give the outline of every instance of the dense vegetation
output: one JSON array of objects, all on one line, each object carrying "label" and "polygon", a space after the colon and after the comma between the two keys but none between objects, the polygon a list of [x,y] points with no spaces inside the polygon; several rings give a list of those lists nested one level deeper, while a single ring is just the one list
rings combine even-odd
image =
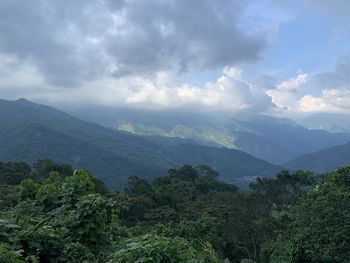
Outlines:
[{"label": "dense vegetation", "polygon": [[74,170],[68,165],[61,165],[44,159],[31,167],[24,163],[0,163],[0,262],[8,263],[35,262],[126,262],[165,262],[214,262],[266,262],[348,262],[350,255],[350,168],[346,167],[318,177],[306,172],[282,172],[274,179],[258,179],[252,183],[248,192],[240,192],[236,186],[219,181],[217,172],[206,166],[193,167],[186,165],[179,169],[171,169],[166,176],[158,177],[151,181],[134,176],[130,177],[124,194],[114,192],[84,170]]}]

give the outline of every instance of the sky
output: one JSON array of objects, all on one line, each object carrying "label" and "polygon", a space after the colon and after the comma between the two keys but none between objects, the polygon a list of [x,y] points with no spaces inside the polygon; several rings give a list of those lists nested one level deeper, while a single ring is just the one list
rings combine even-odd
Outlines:
[{"label": "sky", "polygon": [[40,0],[34,1],[0,0],[0,98],[13,100],[23,98],[51,105],[95,105],[149,109],[178,109],[191,111],[244,112],[262,113],[281,116],[295,116],[317,112],[333,112],[350,113],[350,15],[350,1],[346,0],[190,0]]}]

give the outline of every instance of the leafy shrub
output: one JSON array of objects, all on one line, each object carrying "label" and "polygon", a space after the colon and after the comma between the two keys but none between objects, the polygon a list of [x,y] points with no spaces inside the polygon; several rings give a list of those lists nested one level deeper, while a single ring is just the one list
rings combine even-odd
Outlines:
[{"label": "leafy shrub", "polygon": [[147,235],[127,240],[120,245],[116,253],[109,259],[108,263],[148,263],[178,263],[182,262],[201,263],[213,263],[222,262],[217,258],[213,252],[203,249],[203,251],[199,251],[193,248],[189,242],[181,238],[173,238],[173,239],[153,234],[154,235]]}]

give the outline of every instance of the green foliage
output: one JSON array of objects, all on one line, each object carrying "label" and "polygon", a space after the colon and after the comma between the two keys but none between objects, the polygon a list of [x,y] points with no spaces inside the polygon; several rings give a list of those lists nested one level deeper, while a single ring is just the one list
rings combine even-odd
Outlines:
[{"label": "green foliage", "polygon": [[33,199],[31,200],[35,199],[35,197],[40,186],[31,179],[26,179],[22,181],[17,190],[17,195],[18,193],[19,200],[24,201],[22,200]]},{"label": "green foliage", "polygon": [[[130,176],[125,195],[114,193],[84,170],[77,170],[65,175],[52,171],[39,180],[34,176],[25,176],[21,183],[15,186],[1,185],[0,200],[0,263],[67,263],[71,262],[92,263],[117,262],[124,263],[142,262],[169,263],[184,262],[201,263],[238,262],[281,263],[304,262],[317,263],[328,262],[343,263],[350,257],[350,167],[345,167],[324,175],[316,179],[312,174],[300,171],[295,173],[282,172],[274,179],[258,179],[252,184],[249,192],[240,193],[236,187],[219,181],[217,172],[206,166],[193,167],[188,165],[177,169],[170,169],[168,175],[150,181],[134,176]],[[59,167],[52,162],[50,167]]]},{"label": "green foliage", "polygon": [[350,191],[350,167],[344,167],[324,176],[323,181],[315,187],[310,190],[305,196],[301,198],[293,209],[293,221],[291,226],[285,234],[276,242],[272,257],[273,262],[278,262],[279,258],[284,258],[286,262],[346,262],[350,257]]},{"label": "green foliage", "polygon": [[36,184],[32,179],[25,179],[17,188],[18,203],[14,207],[4,214],[8,222],[16,223],[17,228],[5,232],[11,237],[4,241],[12,245],[21,247],[23,251],[23,258],[30,256],[37,256],[41,262],[57,260],[61,262],[101,262],[107,255],[114,239],[118,239],[114,235],[119,227],[119,205],[114,201],[95,192],[95,186],[91,177],[86,171],[78,170],[71,176],[67,176],[63,178],[56,172],[50,174],[48,178]]},{"label": "green foliage", "polygon": [[117,251],[110,259],[107,263],[132,263],[136,262],[143,263],[171,263],[169,262],[178,263],[182,262],[201,263],[217,263],[222,262],[216,257],[214,252],[210,248],[204,247],[200,250],[195,249],[184,239],[176,237],[171,239],[169,238],[156,235],[146,235],[144,236],[127,240],[120,245]]},{"label": "green foliage", "polygon": [[1,212],[1,211],[5,211],[11,207],[16,203],[16,197],[14,193],[14,188],[13,186],[5,185],[1,185],[0,183],[0,214]]},{"label": "green foliage", "polygon": [[83,244],[90,248],[93,252],[98,253],[105,249],[105,245],[109,243],[110,234],[115,230],[112,228],[118,225],[118,217],[117,219],[118,210],[117,206],[111,201],[102,197],[98,194],[88,194],[80,198],[75,206],[75,209],[70,214],[68,224],[70,232],[70,238]]},{"label": "green foliage", "polygon": [[62,193],[64,197],[65,202],[70,204],[74,204],[80,196],[86,195],[90,193],[95,191],[95,186],[92,180],[91,181],[91,176],[86,172],[82,170],[75,170],[73,176],[66,176],[62,185]]},{"label": "green foliage", "polygon": [[[170,170],[168,176],[157,178],[151,183],[143,181],[143,185],[148,184],[148,205],[144,207],[143,214],[139,215],[138,219],[150,225],[160,223],[166,224],[157,232],[167,236],[180,237],[189,240],[194,247],[206,243],[211,245],[221,257],[229,257],[235,260],[247,257],[254,259],[259,257],[261,243],[274,236],[273,232],[275,225],[271,213],[270,206],[264,203],[262,199],[256,198],[256,194],[247,196],[238,194],[238,189],[234,186],[223,183],[217,180],[217,173],[206,166],[193,167],[185,166],[179,169]],[[138,187],[140,180],[134,179],[128,183],[130,188],[135,189],[132,185],[136,182]],[[135,200],[134,194],[131,200]]]},{"label": "green foliage", "polygon": [[16,185],[20,184],[22,180],[29,178],[42,179],[48,178],[51,172],[56,172],[63,177],[67,176],[72,175],[74,170],[70,165],[66,164],[59,164],[49,160],[38,160],[33,164],[33,168],[28,164],[24,162],[8,162],[6,163],[0,162],[0,185]]},{"label": "green foliage", "polygon": [[170,237],[181,237],[186,239],[195,247],[203,243],[209,243],[223,259],[227,257],[234,262],[238,262],[244,259],[259,261],[269,258],[268,246],[284,230],[291,221],[290,210],[300,197],[311,187],[317,183],[312,174],[300,171],[292,174],[286,171],[278,174],[276,179],[259,179],[251,185],[251,192],[241,194],[235,186],[223,183],[217,180],[217,173],[207,166],[194,167],[186,166],[179,169],[170,170],[168,176],[160,177],[151,182],[134,177],[129,180],[129,188],[135,191],[128,191],[132,205],[125,218],[133,217],[136,224],[142,224],[148,226],[156,225],[157,233]]},{"label": "green foliage", "polygon": [[302,194],[317,182],[312,174],[308,172],[300,171],[293,174],[287,171],[283,171],[278,174],[276,179],[264,178],[259,178],[254,182],[251,183],[250,187],[258,197],[263,199],[272,206],[279,210],[288,209],[298,198]]},{"label": "green foliage", "polygon": [[15,250],[8,247],[6,244],[0,243],[0,262],[5,263],[25,263],[25,261],[21,259],[22,257],[22,252],[24,251],[19,250]]},{"label": "green foliage", "polygon": [[194,248],[201,249],[203,246],[212,247],[220,256],[224,257],[222,249],[226,244],[224,238],[219,235],[219,229],[220,225],[218,220],[213,217],[204,216],[197,220],[192,220],[184,219],[179,222],[171,222],[165,225],[159,225],[155,227],[158,233],[164,236],[171,237],[179,237],[183,238],[187,240],[191,243]]},{"label": "green foliage", "polygon": [[46,178],[53,172],[57,172],[61,176],[63,177],[72,175],[74,170],[71,165],[65,164],[59,164],[50,160],[38,160],[34,163],[33,167],[35,170],[35,177],[38,178],[42,179]]},{"label": "green foliage", "polygon": [[135,176],[129,176],[127,186],[125,190],[126,194],[127,194],[130,196],[148,196],[152,195],[152,189],[149,183],[146,179]]},{"label": "green foliage", "polygon": [[20,263],[24,262],[37,263],[37,258],[34,256],[27,256],[25,259],[23,256],[24,250],[19,247],[19,246],[15,244],[19,237],[15,237],[14,234],[20,227],[20,226],[13,224],[6,220],[0,220],[0,262],[9,263]]},{"label": "green foliage", "polygon": [[26,163],[22,162],[17,163],[11,162],[6,163],[0,162],[0,184],[12,185],[16,185],[18,184],[24,179],[31,176],[32,174],[32,170],[30,166]]},{"label": "green foliage", "polygon": [[62,252],[62,256],[60,257],[60,261],[63,262],[70,262],[85,263],[89,263],[100,262],[98,259],[92,252],[89,248],[82,244],[78,242],[71,242],[73,243],[68,243],[64,248]]}]

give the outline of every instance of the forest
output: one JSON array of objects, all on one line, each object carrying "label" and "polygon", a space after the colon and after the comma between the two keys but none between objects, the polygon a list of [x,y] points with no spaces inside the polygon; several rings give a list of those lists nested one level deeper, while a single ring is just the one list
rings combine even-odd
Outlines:
[{"label": "forest", "polygon": [[303,171],[290,172],[283,171],[273,178],[258,178],[250,184],[248,191],[242,191],[234,185],[222,182],[217,172],[208,166],[186,166],[170,170],[163,176],[148,180],[135,176],[127,177],[125,190],[121,192],[112,191],[101,181],[85,170],[75,170],[69,165],[56,163],[49,160],[40,160],[32,165],[18,162],[0,163],[0,263],[64,263],[68,262],[107,263],[175,263],[179,262],[198,263],[218,263],[239,262],[243,263],[340,262],[350,262],[350,167],[343,167],[326,174],[318,175]]}]

